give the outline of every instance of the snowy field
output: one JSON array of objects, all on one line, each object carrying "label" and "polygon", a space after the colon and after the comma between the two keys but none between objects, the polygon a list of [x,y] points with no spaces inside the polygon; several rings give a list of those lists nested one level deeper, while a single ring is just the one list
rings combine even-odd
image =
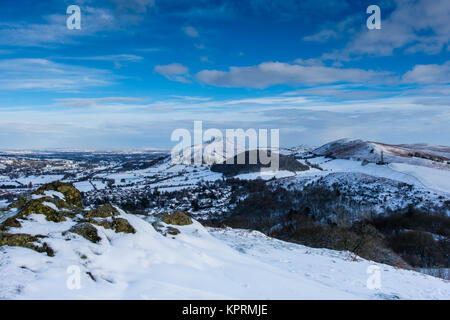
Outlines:
[{"label": "snowy field", "polygon": [[39,185],[61,180],[64,176],[62,175],[43,175],[39,176],[30,176],[18,178],[17,181],[23,184],[24,185],[31,183],[34,185]]}]

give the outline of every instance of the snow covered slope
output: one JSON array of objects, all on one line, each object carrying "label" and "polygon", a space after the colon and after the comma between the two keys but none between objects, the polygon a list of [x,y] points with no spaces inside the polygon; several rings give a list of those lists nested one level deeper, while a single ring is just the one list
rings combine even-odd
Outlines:
[{"label": "snow covered slope", "polygon": [[[38,215],[25,227],[45,232],[53,238],[48,242],[56,251],[55,258],[23,248],[11,247],[2,249],[0,268],[2,276],[0,280],[1,298],[14,299],[450,299],[450,283],[412,271],[401,270],[355,258],[348,253],[321,249],[313,249],[272,239],[257,232],[227,229],[210,229],[211,234],[195,221],[191,226],[178,227],[182,233],[174,237],[165,237],[155,231],[151,224],[135,216],[128,215],[122,212],[121,217],[127,218],[137,231],[135,235],[118,234],[99,227],[102,240],[99,244],[93,244],[82,237],[68,241],[59,235],[65,226],[47,222]],[[381,271],[382,287],[377,290],[367,289],[366,282],[368,277],[367,268],[371,265],[378,265]],[[71,265],[81,269],[81,289],[69,290],[66,283],[69,278],[67,271]]]},{"label": "snow covered slope", "polygon": [[[197,161],[197,162],[210,165],[216,163],[222,163],[228,159],[233,157],[237,154],[239,154],[246,151],[246,147],[242,145],[235,143],[234,140],[226,138],[216,138],[204,143],[191,146],[185,149],[180,151],[172,160],[173,163],[181,164],[182,163],[196,163],[196,159],[202,159]],[[233,150],[229,155],[228,150]]]},{"label": "snow covered slope", "polygon": [[[8,242],[0,247],[0,298],[7,299],[450,299],[450,283],[433,277],[363,260],[348,253],[321,249],[315,249],[271,239],[257,232],[227,229],[206,229],[197,222],[179,223],[174,220],[159,220],[155,217],[130,215],[117,208],[108,207],[102,209],[78,211],[76,216],[69,214],[70,203],[63,204],[61,199],[52,199],[44,193],[42,198],[33,198],[35,211],[29,211],[8,224],[7,233],[2,235],[2,241],[16,237],[35,237],[35,243],[26,243],[41,252],[23,247],[24,242]],[[371,264],[380,267],[381,289],[371,290],[366,287],[367,269]],[[87,222],[81,221],[88,221],[91,227],[83,229],[86,233],[77,233],[81,226],[86,227]],[[65,199],[77,199],[68,193],[64,193]],[[76,286],[76,275],[80,276],[80,287]],[[120,220],[124,225],[120,229],[116,228]],[[36,201],[42,203],[42,207],[36,206]],[[48,201],[54,201],[53,205],[48,205]],[[37,247],[44,242],[45,246]]]},{"label": "snow covered slope", "polygon": [[399,172],[405,174],[415,178],[421,184],[427,188],[433,190],[437,190],[443,192],[450,193],[450,170],[442,170],[431,168],[418,166],[402,163],[393,163],[388,166],[394,171]]},{"label": "snow covered slope", "polygon": [[[344,293],[353,295],[361,299],[448,299],[450,282],[435,278],[431,278],[423,274],[412,271],[399,269],[391,266],[376,263],[359,258],[348,252],[337,251],[324,249],[316,249],[271,238],[257,231],[230,229],[211,229],[207,230],[214,236],[240,252],[259,261],[294,274],[300,286],[305,278],[324,285],[330,289],[338,289]],[[368,267],[375,268],[372,266],[380,267],[380,289],[367,289]],[[333,296],[333,299],[344,299],[344,295],[340,296]]]},{"label": "snow covered slope", "polygon": [[[391,163],[384,165],[377,165],[373,163],[362,165],[360,161],[341,159],[332,159],[321,157],[309,159],[310,162],[319,166],[323,170],[319,173],[315,172],[313,174],[322,176],[327,175],[333,172],[350,173],[359,173],[373,176],[374,177],[384,178],[401,182],[412,185],[420,189],[425,189],[450,195],[450,170],[443,168],[439,169],[420,165],[416,165],[404,163]],[[305,176],[309,173],[305,171]]]},{"label": "snow covered slope", "polygon": [[371,162],[379,162],[383,155],[383,160],[390,163],[392,162],[405,163],[438,168],[442,168],[450,170],[450,147],[425,145],[424,144],[404,145],[394,145],[360,140],[342,139],[324,145],[314,150],[313,153],[320,156],[330,156],[341,159],[351,159],[360,161],[365,160]]}]

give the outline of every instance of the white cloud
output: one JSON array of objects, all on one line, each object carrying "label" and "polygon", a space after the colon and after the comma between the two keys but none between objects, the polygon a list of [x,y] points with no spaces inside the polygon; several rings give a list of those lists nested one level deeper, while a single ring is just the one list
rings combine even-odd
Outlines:
[{"label": "white cloud", "polygon": [[402,78],[403,82],[408,83],[433,84],[446,83],[450,83],[450,61],[442,65],[433,64],[427,65],[417,65],[411,70],[404,74]]},{"label": "white cloud", "polygon": [[0,61],[0,90],[25,90],[29,89],[59,91],[67,91],[78,90],[91,87],[104,86],[112,84],[113,80],[113,76],[108,71],[57,63],[46,59],[5,59]]},{"label": "white cloud", "polygon": [[62,103],[62,105],[69,107],[94,107],[106,104],[122,103],[131,102],[141,102],[145,100],[144,98],[132,97],[103,97],[99,98],[71,98],[56,100]]},{"label": "white cloud", "polygon": [[155,5],[155,0],[113,0],[117,7],[117,10],[121,11],[137,13],[137,14],[141,14],[146,13],[149,9],[154,7]]},{"label": "white cloud", "polygon": [[354,100],[371,99],[386,96],[390,96],[399,92],[394,89],[396,88],[381,86],[371,86],[369,90],[363,86],[356,84],[353,85],[347,84],[343,85],[330,85],[318,86],[307,88],[285,93],[286,96],[297,95],[303,95],[316,97],[333,98],[341,99],[346,100]]},{"label": "white cloud", "polygon": [[393,54],[395,49],[399,49],[406,53],[411,53],[422,52],[428,54],[438,54],[447,47],[447,51],[450,41],[450,24],[448,20],[450,15],[450,1],[446,0],[421,0],[415,1],[397,0],[397,5],[395,11],[388,17],[383,17],[383,7],[381,7],[381,30],[369,30],[364,26],[361,27],[360,32],[351,37],[350,41],[344,49],[325,54],[323,55],[323,59],[350,61],[352,56],[366,55],[377,56],[388,56]]},{"label": "white cloud", "polygon": [[191,26],[186,26],[182,28],[182,29],[185,34],[190,37],[195,38],[199,37],[199,33],[198,33],[197,29]]},{"label": "white cloud", "polygon": [[96,56],[78,57],[58,57],[63,59],[78,60],[83,60],[102,61],[116,61],[131,62],[135,62],[143,60],[143,57],[132,54],[115,54],[111,55]]},{"label": "white cloud", "polygon": [[324,29],[324,30],[312,35],[304,37],[303,40],[307,41],[316,42],[325,42],[331,40],[329,39],[334,39],[339,38],[339,34],[336,31],[328,29]]},{"label": "white cloud", "polygon": [[94,8],[87,6],[83,6],[82,11],[82,15],[81,30],[68,30],[66,23],[67,16],[62,14],[57,14],[47,15],[43,17],[44,23],[39,24],[19,23],[4,23],[0,24],[0,45],[30,47],[37,46],[42,47],[60,44],[76,43],[80,37],[86,36],[90,36],[100,31],[108,30],[112,30],[116,28],[117,22],[113,15],[109,10],[98,8]]},{"label": "white cloud", "polygon": [[[426,107],[417,103],[417,97],[407,97],[338,103],[321,101],[307,101],[300,96],[290,97],[269,96],[265,97],[221,101],[217,100],[206,100],[202,97],[180,97],[170,101],[155,101],[150,104],[136,105],[125,103],[134,98],[118,97],[92,98],[92,102],[97,106],[85,109],[81,112],[75,108],[59,108],[55,104],[50,110],[39,110],[32,106],[18,110],[0,108],[0,135],[3,139],[5,147],[62,147],[99,148],[141,146],[152,146],[171,147],[170,135],[173,129],[183,127],[190,128],[193,120],[203,120],[207,126],[218,128],[280,128],[280,143],[285,146],[321,144],[342,137],[351,137],[391,143],[426,142],[436,144],[448,144],[450,114],[448,108],[444,108],[435,101],[434,105],[427,103]],[[155,109],[160,105],[170,107],[162,112]],[[220,118],[216,115],[220,109]]]},{"label": "white cloud", "polygon": [[[103,4],[109,7],[108,2],[114,2],[116,7],[112,7],[109,11],[113,16],[115,28],[119,28],[124,31],[130,30],[130,27],[136,26],[144,22],[146,18],[155,7],[155,0],[110,0]],[[91,1],[94,2],[100,2],[98,1]]]},{"label": "white cloud", "polygon": [[385,81],[389,79],[390,74],[386,72],[369,71],[355,68],[336,68],[321,66],[311,66],[299,65],[277,62],[265,62],[255,66],[243,67],[231,67],[229,71],[208,70],[204,70],[198,73],[196,77],[200,81],[212,85],[226,87],[236,87],[265,88],[273,85],[284,84],[292,85],[313,84],[325,84],[341,82],[367,82],[384,80]]},{"label": "white cloud", "polygon": [[326,24],[323,29],[316,33],[303,38],[304,41],[312,42],[316,42],[323,43],[332,40],[340,39],[347,35],[355,33],[355,28],[361,24],[361,14],[356,14],[345,18],[345,19],[338,23]]},{"label": "white cloud", "polygon": [[201,62],[206,63],[212,63],[212,62],[208,56],[201,56],[200,59]]},{"label": "white cloud", "polygon": [[178,63],[171,63],[173,64],[165,65],[159,65],[155,66],[155,71],[161,74],[166,76],[168,75],[185,74],[189,72],[188,68]]},{"label": "white cloud", "polygon": [[163,65],[159,65],[155,66],[154,71],[164,76],[168,79],[174,81],[185,83],[189,83],[192,82],[188,79],[189,77],[189,69],[181,64],[177,63],[171,63],[173,64]]},{"label": "white cloud", "polygon": [[312,58],[308,59],[303,59],[299,58],[297,59],[293,62],[300,65],[309,66],[322,66],[324,65],[322,61],[319,59]]}]

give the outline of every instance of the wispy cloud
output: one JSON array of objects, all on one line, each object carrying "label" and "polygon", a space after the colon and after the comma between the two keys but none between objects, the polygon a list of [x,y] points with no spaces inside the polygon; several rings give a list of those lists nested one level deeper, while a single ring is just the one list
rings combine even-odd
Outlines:
[{"label": "wispy cloud", "polygon": [[404,89],[388,86],[372,86],[369,88],[356,84],[346,84],[344,85],[340,84],[338,85],[326,85],[316,86],[284,93],[284,95],[290,96],[291,95],[299,95],[337,99],[344,100],[360,100],[362,99],[369,100],[382,97],[390,96],[398,94],[400,90],[404,93]]},{"label": "wispy cloud", "polygon": [[66,56],[58,57],[59,59],[78,60],[82,60],[101,61],[111,61],[132,62],[137,62],[143,60],[143,57],[137,55],[131,54],[111,54],[113,55],[92,56],[69,57]]},{"label": "wispy cloud", "polygon": [[174,81],[185,83],[189,83],[192,82],[188,79],[189,77],[189,69],[183,65],[178,63],[171,63],[173,64],[163,65],[159,65],[155,66],[154,71],[164,76],[168,79]]},{"label": "wispy cloud", "polygon": [[306,41],[317,42],[326,42],[330,40],[331,39],[336,39],[340,37],[339,33],[334,30],[330,29],[324,29],[317,33],[305,37],[302,39]]},{"label": "wispy cloud", "polygon": [[449,61],[442,65],[433,64],[427,65],[418,65],[414,66],[414,68],[403,75],[402,80],[407,83],[432,84],[446,83],[450,83],[450,61]]},{"label": "wispy cloud", "polygon": [[[16,146],[45,147],[51,146],[109,148],[113,147],[152,146],[171,147],[170,134],[176,128],[191,128],[193,120],[204,120],[205,127],[226,128],[280,128],[280,141],[283,146],[290,146],[302,144],[320,144],[339,138],[349,137],[397,143],[414,142],[432,142],[438,144],[448,144],[450,111],[437,103],[432,104],[425,100],[423,105],[413,97],[378,99],[371,101],[337,103],[302,99],[302,96],[290,97],[268,96],[254,99],[218,100],[204,101],[198,97],[179,97],[172,100],[135,104],[132,97],[107,97],[73,101],[67,100],[62,102],[77,104],[92,103],[103,108],[89,107],[81,112],[77,108],[59,109],[45,112],[33,109],[22,110],[20,120],[15,112],[0,110],[0,135],[6,143],[1,146],[6,147]],[[171,112],[155,112],[154,108],[165,105],[173,108]],[[214,109],[218,106],[222,107],[219,118]],[[205,112],[206,108],[211,108],[211,112]]]},{"label": "wispy cloud", "polygon": [[190,37],[195,38],[199,37],[199,33],[198,33],[197,29],[192,26],[186,26],[182,28],[182,29],[185,34]]},{"label": "wispy cloud", "polygon": [[123,12],[133,13],[138,14],[146,13],[149,9],[154,7],[155,5],[155,0],[113,0],[113,1],[116,5],[116,10]]},{"label": "wispy cloud", "polygon": [[42,23],[5,22],[0,24],[0,45],[10,46],[31,47],[47,47],[56,45],[77,43],[82,37],[91,36],[101,31],[110,30],[117,30],[117,25],[114,16],[109,9],[97,8],[84,6],[83,9],[81,30],[69,30],[66,25],[67,16],[62,14],[57,14],[45,15]]},{"label": "wispy cloud", "polygon": [[292,85],[313,84],[325,84],[341,82],[371,82],[383,80],[388,80],[391,74],[388,72],[383,72],[359,69],[355,68],[336,68],[321,66],[308,66],[277,62],[266,62],[255,66],[243,67],[231,67],[229,71],[207,70],[203,70],[196,75],[197,79],[202,82],[210,85],[226,87],[266,88],[270,86],[282,84]]},{"label": "wispy cloud", "polygon": [[0,61],[0,90],[36,90],[67,91],[78,90],[86,88],[110,85],[114,82],[114,76],[108,71],[103,70],[57,63],[46,59],[5,59]]},{"label": "wispy cloud", "polygon": [[81,108],[84,107],[94,107],[100,105],[109,104],[133,102],[142,102],[146,100],[145,98],[131,97],[102,97],[100,98],[70,98],[60,99],[56,101],[59,102],[63,105],[69,107]]},{"label": "wispy cloud", "polygon": [[303,37],[303,40],[309,42],[317,42],[322,43],[327,42],[331,40],[341,40],[344,38],[357,32],[361,26],[362,19],[361,18],[361,14],[354,14],[344,18],[342,21],[337,22],[333,21],[330,23],[321,24],[322,29],[316,33]]},{"label": "wispy cloud", "polygon": [[[345,48],[327,53],[323,55],[323,59],[340,60],[347,61],[362,55],[377,56],[388,56],[393,55],[394,50],[400,50],[404,53],[410,54],[419,52],[431,55],[439,53],[447,49],[450,43],[450,25],[447,20],[450,15],[450,2],[446,0],[424,0],[412,1],[396,0],[396,9],[390,16],[386,17],[382,16],[382,28],[379,30],[368,30],[363,23],[360,24],[359,31],[351,36],[349,41]],[[323,30],[322,36],[328,36],[327,40],[332,38],[337,35],[328,30]],[[307,37],[305,40],[322,40],[321,33]],[[349,33],[344,30],[344,33]]]}]

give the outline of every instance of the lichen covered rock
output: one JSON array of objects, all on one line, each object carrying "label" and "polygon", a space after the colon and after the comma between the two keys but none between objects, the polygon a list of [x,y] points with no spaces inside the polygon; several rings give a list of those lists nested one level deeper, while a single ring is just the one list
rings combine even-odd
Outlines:
[{"label": "lichen covered rock", "polygon": [[42,203],[44,203],[46,199],[44,198],[41,199],[34,199],[29,201],[19,213],[16,217],[21,218],[30,215],[34,213],[37,214],[41,214],[45,215],[48,221],[57,222],[67,221],[62,211],[58,211],[51,207]]},{"label": "lichen covered rock", "polygon": [[69,231],[70,232],[80,235],[86,239],[94,243],[98,243],[101,239],[98,235],[97,229],[91,224],[89,223],[79,223],[72,227]]},{"label": "lichen covered rock", "polygon": [[180,226],[189,225],[193,223],[191,218],[189,216],[182,212],[176,212],[172,213],[163,213],[161,219],[164,223],[172,225],[176,225]]},{"label": "lichen covered rock", "polygon": [[10,229],[16,228],[16,231],[21,229],[23,220],[29,220],[28,216],[32,214],[41,214],[45,216],[46,220],[57,223],[67,221],[69,217],[74,224],[69,230],[67,230],[61,233],[65,236],[70,233],[77,234],[94,243],[98,243],[101,239],[96,226],[100,226],[118,233],[123,233],[134,234],[136,231],[127,219],[120,217],[120,211],[110,204],[106,204],[96,208],[87,211],[83,210],[82,203],[81,194],[72,184],[59,182],[54,182],[42,186],[36,191],[27,196],[20,196],[12,207],[19,209],[15,215],[7,219],[0,224],[0,246],[19,246],[31,249],[40,252],[45,252],[50,256],[54,255],[53,250],[46,244],[39,241],[46,236],[32,236],[28,234],[22,233],[13,234]]},{"label": "lichen covered rock", "polygon": [[154,221],[152,224],[152,225],[155,230],[156,231],[164,236],[170,235],[174,236],[179,234],[182,233],[178,229],[171,226],[165,226],[158,221]]},{"label": "lichen covered rock", "polygon": [[[0,226],[0,230],[6,230],[11,227],[19,228],[20,226],[18,219],[26,220],[28,215],[35,214],[41,214],[45,215],[48,221],[57,222],[65,222],[67,217],[73,218],[82,211],[81,202],[81,193],[70,184],[58,183],[54,182],[43,186],[33,193],[29,197],[21,196],[12,204],[7,208],[17,208],[19,209],[17,214],[3,222]],[[62,193],[66,199],[61,199],[45,195],[45,191],[56,191]],[[41,197],[36,197],[37,194]]]},{"label": "lichen covered rock", "polygon": [[158,221],[153,221],[151,224],[155,230],[156,231],[160,233],[162,233],[164,226]]},{"label": "lichen covered rock", "polygon": [[18,198],[10,204],[9,205],[7,208],[9,210],[14,208],[21,209],[26,205],[27,201],[28,201],[26,197],[22,196],[18,196]]},{"label": "lichen covered rock", "polygon": [[0,225],[0,231],[5,231],[9,229],[10,228],[17,228],[21,227],[21,225],[19,221],[14,217],[11,217],[7,219]]},{"label": "lichen covered rock", "polygon": [[169,226],[167,228],[167,234],[175,236],[176,235],[180,234],[180,231],[176,228]]},{"label": "lichen covered rock", "polygon": [[73,185],[69,183],[57,182],[51,182],[53,183],[46,184],[42,186],[37,190],[33,193],[38,195],[43,194],[47,191],[56,191],[61,193],[65,196],[65,201],[67,204],[75,206],[82,209],[82,199],[80,191],[73,186]]},{"label": "lichen covered rock", "polygon": [[105,204],[97,208],[88,211],[83,215],[88,218],[104,218],[111,217],[119,215],[118,211],[115,207],[110,204]]},{"label": "lichen covered rock", "polygon": [[136,231],[126,219],[122,218],[102,219],[97,219],[99,218],[93,219],[92,218],[87,220],[89,223],[102,227],[106,229],[111,229],[118,233],[122,232],[123,233],[132,233],[132,234],[136,233]]},{"label": "lichen covered rock", "polygon": [[126,219],[122,218],[115,218],[112,223],[112,227],[116,232],[131,233],[133,234],[137,232],[136,231]]},{"label": "lichen covered rock", "polygon": [[0,235],[0,246],[8,246],[23,247],[28,248],[34,250],[38,252],[45,252],[49,256],[54,256],[54,251],[45,242],[39,246],[38,244],[40,239],[45,238],[45,236],[32,236],[28,234],[11,234],[8,233]]}]

